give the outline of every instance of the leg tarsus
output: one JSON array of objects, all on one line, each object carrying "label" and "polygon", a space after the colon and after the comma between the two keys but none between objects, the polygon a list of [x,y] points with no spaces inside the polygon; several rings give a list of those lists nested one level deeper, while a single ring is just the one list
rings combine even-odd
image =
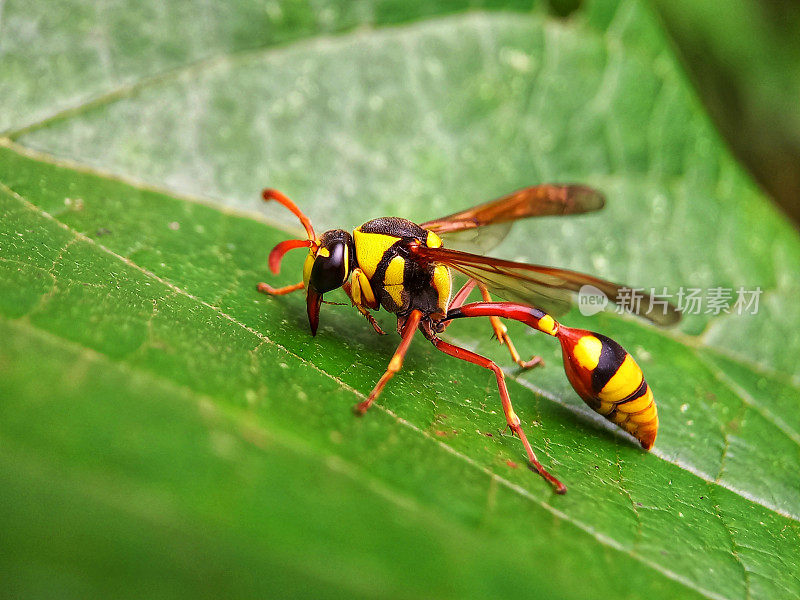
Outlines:
[{"label": "leg tarsus", "polygon": [[375,331],[379,335],[388,335],[382,329],[372,314],[367,311],[357,307],[359,311],[367,320],[371,325]]},{"label": "leg tarsus", "polygon": [[528,451],[529,464],[528,467],[536,472],[553,486],[554,490],[557,494],[562,495],[566,493],[567,489],[565,485],[546,470],[532,451],[523,431],[520,426],[511,426],[512,431],[518,435]]},{"label": "leg tarsus", "polygon": [[502,338],[499,340],[501,344],[505,344],[508,348],[512,358],[517,365],[526,370],[538,366],[544,366],[544,360],[539,355],[532,355],[531,359],[527,361],[523,360],[519,354],[507,333],[504,333]]},{"label": "leg tarsus", "polygon": [[379,325],[371,313],[363,306],[357,303],[354,298],[352,292],[352,285],[349,281],[343,285],[343,289],[353,305],[358,310],[361,315],[365,317],[378,335],[387,335]]}]

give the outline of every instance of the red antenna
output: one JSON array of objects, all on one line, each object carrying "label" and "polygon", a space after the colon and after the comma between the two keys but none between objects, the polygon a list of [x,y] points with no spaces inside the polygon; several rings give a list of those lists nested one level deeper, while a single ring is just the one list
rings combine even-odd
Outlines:
[{"label": "red antenna", "polygon": [[262,196],[265,201],[275,200],[287,208],[298,218],[305,229],[308,237],[312,242],[316,240],[315,232],[314,231],[309,218],[287,197],[280,192],[274,189],[267,188],[262,191]]}]

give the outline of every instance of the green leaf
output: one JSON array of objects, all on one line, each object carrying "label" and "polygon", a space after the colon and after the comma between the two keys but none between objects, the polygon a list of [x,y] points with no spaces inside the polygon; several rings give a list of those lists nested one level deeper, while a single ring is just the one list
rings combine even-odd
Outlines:
[{"label": "green leaf", "polygon": [[[315,6],[226,4],[211,16],[177,4],[143,3],[114,10],[78,3],[62,10],[44,3],[6,4],[0,80],[5,135],[0,146],[0,518],[4,583],[16,596],[401,597],[624,597],[791,598],[800,593],[800,531],[798,378],[800,240],[730,157],[707,120],[648,10],[636,1],[591,3],[568,22],[522,6],[466,11],[457,3],[319,3]],[[636,286],[763,288],[758,315],[691,316],[679,331],[663,331],[608,313],[588,319],[574,311],[562,321],[610,334],[636,356],[657,396],[662,426],[654,453],[644,453],[582,404],[566,382],[554,340],[511,326],[518,348],[545,356],[547,368],[508,373],[510,394],[539,458],[570,486],[559,498],[526,468],[519,441],[502,432],[503,420],[492,373],[439,354],[420,338],[372,412],[357,420],[348,409],[373,388],[398,340],[377,336],[350,307],[324,306],[319,336],[308,336],[303,297],[261,297],[253,288],[266,273],[266,253],[297,225],[283,210],[258,204],[260,187],[279,187],[309,212],[317,228],[354,226],[374,216],[395,213],[422,221],[541,180],[585,182],[605,190],[610,204],[602,214],[521,224],[497,253],[591,272]],[[456,322],[449,338],[509,364],[485,322]],[[303,256],[289,254],[276,284],[297,282]],[[381,323],[392,332],[392,316],[381,313]]]}]

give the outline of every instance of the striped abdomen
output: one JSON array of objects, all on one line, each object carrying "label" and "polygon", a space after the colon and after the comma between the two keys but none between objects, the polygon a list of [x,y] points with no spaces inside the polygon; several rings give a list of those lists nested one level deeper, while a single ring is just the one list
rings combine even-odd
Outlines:
[{"label": "striped abdomen", "polygon": [[658,415],[652,392],[645,380],[642,372],[630,354],[615,341],[603,335],[584,330],[566,327],[538,308],[521,304],[505,302],[484,302],[465,305],[448,311],[447,319],[484,316],[498,316],[517,320],[558,339],[561,344],[566,374],[574,389],[591,408],[634,436],[646,450],[650,450],[654,443],[658,428]]},{"label": "striped abdomen", "polygon": [[641,370],[631,355],[615,341],[605,336],[584,330],[572,329],[561,326],[558,336],[561,342],[566,374],[575,390],[592,409],[630,433],[648,450],[652,448],[657,434],[658,424],[658,415],[652,392]]}]

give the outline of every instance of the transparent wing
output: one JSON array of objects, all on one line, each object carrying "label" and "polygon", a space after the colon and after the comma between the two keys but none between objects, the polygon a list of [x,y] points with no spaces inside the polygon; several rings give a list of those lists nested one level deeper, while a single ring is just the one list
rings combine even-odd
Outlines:
[{"label": "transparent wing", "polygon": [[505,238],[512,228],[513,222],[506,222],[497,224],[489,225],[478,228],[472,228],[449,232],[441,235],[448,248],[481,254],[487,253],[498,246]]},{"label": "transparent wing", "polygon": [[525,218],[539,216],[554,216],[585,213],[601,209],[605,202],[604,196],[598,191],[584,185],[563,185],[545,184],[524,188],[503,197],[442,218],[422,223],[422,227],[445,237],[448,247],[469,250],[477,252],[486,252],[501,242],[508,233],[514,221]]},{"label": "transparent wing", "polygon": [[680,311],[672,304],[658,300],[638,289],[635,296],[625,293],[629,288],[590,275],[568,270],[503,260],[444,248],[431,248],[416,245],[409,248],[409,252],[421,261],[441,263],[485,284],[492,292],[505,299],[533,305],[556,316],[563,314],[569,310],[574,296],[585,284],[599,289],[611,302],[626,297],[623,308],[660,326],[673,325],[680,320]]}]

